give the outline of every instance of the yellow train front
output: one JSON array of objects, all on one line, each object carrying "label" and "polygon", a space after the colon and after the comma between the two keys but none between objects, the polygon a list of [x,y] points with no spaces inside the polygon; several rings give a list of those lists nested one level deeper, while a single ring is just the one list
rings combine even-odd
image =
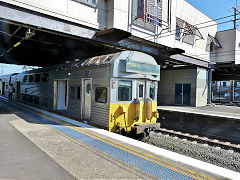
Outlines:
[{"label": "yellow train front", "polygon": [[157,92],[158,82],[160,79],[160,66],[156,62],[154,58],[146,54],[138,52],[133,52],[125,51],[120,54],[111,64],[111,71],[110,90],[111,92],[109,108],[109,131],[114,132],[122,133],[141,134],[146,135],[151,130],[160,128],[160,124],[156,122],[159,116],[157,109]]}]

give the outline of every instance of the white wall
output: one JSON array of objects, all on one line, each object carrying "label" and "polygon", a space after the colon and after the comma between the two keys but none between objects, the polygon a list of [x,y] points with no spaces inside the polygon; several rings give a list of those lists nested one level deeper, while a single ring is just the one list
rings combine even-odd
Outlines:
[{"label": "white wall", "polygon": [[240,64],[240,31],[236,29],[231,29],[225,31],[217,32],[217,38],[220,43],[222,47],[223,48],[217,48],[216,51],[216,63],[231,63]]},{"label": "white wall", "polygon": [[207,105],[208,91],[208,80],[207,82],[208,78],[208,73],[206,69],[198,68],[197,68],[196,85],[196,107],[202,106],[206,106]]},{"label": "white wall", "polygon": [[175,103],[175,84],[191,84],[191,106],[196,106],[196,69],[185,69],[183,70],[173,70],[161,71],[161,79],[159,83],[158,90],[158,104],[161,105],[174,105]]},{"label": "white wall", "polygon": [[225,63],[234,62],[235,60],[235,53],[234,51],[236,47],[236,40],[235,42],[236,36],[236,30],[232,29],[233,30],[222,31],[217,33],[217,38],[222,47],[223,48],[220,48],[216,49],[216,63]]},{"label": "white wall", "polygon": [[103,29],[107,27],[106,8],[106,4],[105,0],[98,0],[96,6],[81,2],[77,2],[77,0],[1,0],[4,2],[28,9],[48,15],[73,22],[90,27],[98,29]]},{"label": "white wall", "polygon": [[175,84],[191,84],[191,106],[203,106],[207,105],[208,86],[207,81],[207,76],[208,74],[206,69],[198,68],[194,69],[172,70],[161,71],[161,79],[159,83],[158,92],[158,104],[161,105],[174,105],[175,103]]},{"label": "white wall", "polygon": [[240,31],[238,30],[236,30],[236,34],[235,47],[235,64],[240,64]]}]

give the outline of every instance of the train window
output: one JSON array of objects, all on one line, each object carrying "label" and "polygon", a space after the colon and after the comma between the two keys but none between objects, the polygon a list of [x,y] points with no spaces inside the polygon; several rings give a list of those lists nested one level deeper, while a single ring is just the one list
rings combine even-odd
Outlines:
[{"label": "train window", "polygon": [[95,90],[95,100],[96,102],[105,103],[107,102],[107,88],[101,87],[97,87]]},{"label": "train window", "polygon": [[28,96],[29,95],[24,94],[23,95],[23,101],[25,101],[26,103]]},{"label": "train window", "polygon": [[29,75],[29,82],[33,82],[33,75]]},{"label": "train window", "polygon": [[139,90],[138,94],[138,97],[141,98],[143,98],[144,85],[140,84],[138,87],[138,92]]},{"label": "train window", "polygon": [[37,82],[40,82],[40,74],[35,74],[35,80],[33,81]]},{"label": "train window", "polygon": [[155,84],[151,82],[150,85],[150,97],[151,99],[155,99]]},{"label": "train window", "polygon": [[86,87],[86,90],[87,94],[90,94],[91,89],[91,85],[88,83]]},{"label": "train window", "polygon": [[46,106],[47,108],[48,104],[48,98],[42,98],[41,103],[42,106]]},{"label": "train window", "polygon": [[49,74],[47,73],[43,73],[42,80],[42,82],[48,82],[49,76]]},{"label": "train window", "polygon": [[23,82],[27,82],[27,75],[25,75],[23,79]]},{"label": "train window", "polygon": [[33,99],[34,98],[30,95],[29,94],[27,100],[28,98],[28,103],[32,103]]},{"label": "train window", "polygon": [[77,87],[77,99],[80,100],[81,98],[81,87]]},{"label": "train window", "polygon": [[33,99],[34,104],[35,104],[39,105],[40,103],[39,97],[34,97],[34,101]]},{"label": "train window", "polygon": [[131,81],[121,80],[119,81],[118,82],[118,101],[131,101],[132,99],[132,83]]}]

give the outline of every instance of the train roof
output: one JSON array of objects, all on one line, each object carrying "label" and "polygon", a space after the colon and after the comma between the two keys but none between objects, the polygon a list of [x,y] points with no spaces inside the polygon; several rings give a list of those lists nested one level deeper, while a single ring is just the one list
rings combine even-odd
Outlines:
[{"label": "train roof", "polygon": [[139,61],[143,63],[148,64],[157,65],[157,64],[154,58],[151,56],[144,53],[139,52],[135,51],[123,51],[121,52],[104,55],[94,57],[86,59],[80,60],[70,61],[66,61],[68,62],[58,65],[57,66],[57,70],[66,70],[70,68],[72,69],[77,68],[94,66],[98,66],[102,65],[113,64],[116,60],[123,59],[130,61],[132,60]]},{"label": "train roof", "polygon": [[56,65],[41,68],[29,71],[26,71],[20,74],[39,73],[53,71],[57,71],[72,70],[81,68],[86,67],[100,66],[103,65],[113,64],[120,59],[124,59],[130,61],[138,61],[144,63],[153,65],[157,65],[155,59],[151,56],[147,54],[141,52],[135,51],[121,51],[123,52],[119,52],[105,55],[97,56],[91,58],[83,59],[77,59],[74,61],[67,61],[64,63]]}]

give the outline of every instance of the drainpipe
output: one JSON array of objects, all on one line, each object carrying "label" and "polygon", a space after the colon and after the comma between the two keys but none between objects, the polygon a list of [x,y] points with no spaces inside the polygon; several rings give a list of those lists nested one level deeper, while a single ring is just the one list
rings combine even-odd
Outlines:
[{"label": "drainpipe", "polygon": [[208,78],[208,104],[211,104],[212,102],[212,73],[214,69],[214,64],[210,63],[209,65]]}]

